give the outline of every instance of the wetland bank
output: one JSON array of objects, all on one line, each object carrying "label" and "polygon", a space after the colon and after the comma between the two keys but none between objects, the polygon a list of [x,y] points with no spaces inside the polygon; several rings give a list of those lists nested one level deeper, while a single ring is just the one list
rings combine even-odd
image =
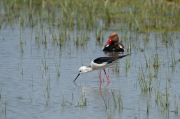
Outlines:
[{"label": "wetland bank", "polygon": [[[41,0],[37,1],[33,0],[0,0],[0,102],[0,118],[12,118],[16,117],[23,118],[106,118],[150,118],[175,118],[179,119],[180,81],[180,34],[179,30],[180,22],[180,0],[138,0],[134,1],[130,0],[70,0]],[[123,54],[131,53],[131,56],[120,60],[115,64],[107,69],[107,73],[111,81],[107,87],[106,75],[102,75],[103,81],[100,89],[99,76],[99,72],[97,71],[81,75],[77,81],[73,83],[74,78],[77,76],[79,66],[86,65],[87,67],[94,58],[105,56],[116,56],[122,54],[108,54],[102,51],[102,48],[107,41],[110,33],[117,32],[120,40],[124,45],[126,50]]]}]

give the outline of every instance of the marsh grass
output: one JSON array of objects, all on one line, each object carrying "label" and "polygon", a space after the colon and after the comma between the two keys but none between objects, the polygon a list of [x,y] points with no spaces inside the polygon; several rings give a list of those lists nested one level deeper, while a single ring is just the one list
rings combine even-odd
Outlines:
[{"label": "marsh grass", "polygon": [[147,68],[149,66],[148,63],[147,59],[145,54],[144,54],[146,65]]},{"label": "marsh grass", "polygon": [[149,72],[149,81],[148,85],[149,83],[149,89],[148,87],[149,91],[152,91],[152,74],[150,69]]},{"label": "marsh grass", "polygon": [[98,27],[100,18],[104,23],[107,28],[111,24],[117,23],[120,19],[122,24],[123,23],[127,25],[119,29],[125,29],[136,30],[140,32],[160,31],[165,33],[164,41],[167,42],[168,39],[166,35],[168,31],[180,31],[179,26],[180,24],[178,15],[180,10],[179,11],[178,2],[177,4],[174,0],[170,6],[166,1],[160,0],[155,1],[153,0],[144,1],[144,0],[133,1],[129,0],[115,1],[110,1],[106,0],[106,1],[101,0],[97,1],[91,0],[87,1],[81,0],[74,1],[68,0],[60,0],[62,1],[52,0],[45,1],[43,0],[35,1],[29,0],[23,1],[25,0],[2,0],[1,8],[6,12],[1,13],[2,18],[1,22],[4,24],[10,23],[12,27],[20,18],[20,23],[19,23],[21,27],[29,27],[34,28],[43,22],[50,26],[55,26],[60,27],[64,26],[70,29],[75,29],[73,28],[92,30]]},{"label": "marsh grass", "polygon": [[31,103],[32,101],[32,99],[30,94],[28,90],[27,91],[30,97]]},{"label": "marsh grass", "polygon": [[139,68],[139,72],[135,71],[138,73],[138,79],[139,85],[141,89],[142,92],[152,91],[152,86],[153,88],[152,83],[152,75],[150,65],[149,66],[149,75],[146,76],[146,72],[145,74],[141,63],[141,66]]},{"label": "marsh grass", "polygon": [[175,54],[172,50],[171,53],[171,66],[172,68],[175,67],[176,63],[177,63],[175,59]]},{"label": "marsh grass", "polygon": [[63,101],[61,105],[62,106],[66,106],[66,101],[67,103],[66,99],[66,95],[63,91]]},{"label": "marsh grass", "polygon": [[46,103],[47,106],[48,104],[48,102],[50,98],[50,75],[47,81],[46,76],[46,72],[44,68],[44,74],[45,88],[44,95]]},{"label": "marsh grass", "polygon": [[54,65],[55,63],[56,70],[58,77],[60,77],[60,73],[59,68],[60,64],[57,64],[54,59]]},{"label": "marsh grass", "polygon": [[22,71],[21,74],[23,78],[23,69],[22,67]]},{"label": "marsh grass", "polygon": [[114,106],[116,109],[117,105],[116,100],[115,93],[113,89],[111,89],[112,94],[114,102]]},{"label": "marsh grass", "polygon": [[154,68],[158,68],[160,66],[160,62],[158,56],[158,54],[155,54],[153,65]]},{"label": "marsh grass", "polygon": [[166,85],[166,97],[165,101],[166,107],[169,106],[169,99],[170,89],[168,93],[168,91],[167,82]]},{"label": "marsh grass", "polygon": [[108,105],[101,91],[100,92],[102,97],[106,110],[108,109]]},{"label": "marsh grass", "polygon": [[[100,89],[100,93],[102,97],[104,104],[105,108],[109,116],[111,116],[109,114],[112,110],[112,107],[114,111],[118,108],[116,107],[120,107],[117,109],[119,109],[119,113],[123,108],[123,104],[121,94],[119,89],[119,94],[118,94],[112,89],[111,88],[112,100],[114,101],[111,101],[111,99],[109,97],[107,98],[104,97]],[[111,105],[111,103],[112,102],[115,104]]]},{"label": "marsh grass", "polygon": [[125,67],[127,73],[128,66],[128,62],[127,57],[125,61]]},{"label": "marsh grass", "polygon": [[166,75],[166,76],[169,82],[171,79],[169,68],[169,62],[168,64],[168,71]]},{"label": "marsh grass", "polygon": [[72,103],[74,98],[73,90],[72,91]]},{"label": "marsh grass", "polygon": [[150,106],[149,101],[147,101],[147,114],[149,114],[149,108]]},{"label": "marsh grass", "polygon": [[117,63],[114,70],[113,68],[113,74],[115,71],[116,76],[118,76],[119,78],[120,74],[120,69],[119,71],[120,68],[118,64]]},{"label": "marsh grass", "polygon": [[[84,107],[82,106],[87,106],[87,98],[85,98],[85,93],[82,94],[82,95],[78,100],[74,106],[76,107],[79,106]],[[80,104],[80,99],[82,102]]]},{"label": "marsh grass", "polygon": [[141,72],[138,73],[137,71],[138,75],[138,79],[140,87],[142,92],[146,92],[148,89],[148,88],[147,84],[148,86],[147,81],[145,78],[145,75],[141,66],[140,65],[139,70]]},{"label": "marsh grass", "polygon": [[170,90],[172,90],[168,88],[167,83],[166,84],[165,94],[161,92],[160,91],[158,86],[158,90],[154,89],[155,98],[154,96],[155,100],[157,106],[158,105],[160,108],[162,112],[166,111],[168,115],[169,111],[169,102],[170,104],[169,100]]},{"label": "marsh grass", "polygon": [[46,63],[46,59],[44,60],[42,60],[43,68],[44,66],[44,71],[46,71],[47,67]]},{"label": "marsh grass", "polygon": [[98,45],[102,45],[104,40],[104,32],[103,34],[104,31],[102,27],[101,28],[97,29],[99,28],[96,28],[96,43],[98,43]]},{"label": "marsh grass", "polygon": [[174,106],[174,110],[175,114],[178,114],[179,107],[178,98],[177,99],[175,95]]},{"label": "marsh grass", "polygon": [[121,94],[120,89],[119,92],[118,99],[119,111],[122,109],[123,109],[123,104]]}]

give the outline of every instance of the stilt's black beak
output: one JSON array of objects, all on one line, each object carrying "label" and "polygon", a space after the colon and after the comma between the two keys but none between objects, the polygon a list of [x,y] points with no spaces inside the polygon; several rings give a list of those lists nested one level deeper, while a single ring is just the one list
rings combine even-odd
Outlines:
[{"label": "stilt's black beak", "polygon": [[79,73],[73,82],[77,79],[80,74],[81,73]]}]

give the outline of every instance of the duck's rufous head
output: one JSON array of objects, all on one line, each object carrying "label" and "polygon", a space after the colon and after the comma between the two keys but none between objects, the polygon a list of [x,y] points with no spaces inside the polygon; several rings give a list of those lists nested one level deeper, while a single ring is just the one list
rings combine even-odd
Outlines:
[{"label": "duck's rufous head", "polygon": [[106,45],[112,42],[117,43],[118,43],[119,39],[118,34],[114,32],[109,35],[109,39],[106,44]]}]

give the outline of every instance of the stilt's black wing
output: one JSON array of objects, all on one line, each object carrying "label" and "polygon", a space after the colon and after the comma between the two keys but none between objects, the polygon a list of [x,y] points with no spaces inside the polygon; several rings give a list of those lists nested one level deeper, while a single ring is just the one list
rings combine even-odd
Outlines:
[{"label": "stilt's black wing", "polygon": [[95,63],[99,64],[108,63],[108,64],[111,63],[117,59],[117,57],[102,57],[95,59],[94,62]]},{"label": "stilt's black wing", "polygon": [[101,63],[107,62],[108,64],[113,62],[114,61],[118,59],[120,59],[128,55],[129,55],[128,53],[127,55],[123,55],[118,57],[101,57],[94,60],[94,62],[98,64],[103,64]]}]

